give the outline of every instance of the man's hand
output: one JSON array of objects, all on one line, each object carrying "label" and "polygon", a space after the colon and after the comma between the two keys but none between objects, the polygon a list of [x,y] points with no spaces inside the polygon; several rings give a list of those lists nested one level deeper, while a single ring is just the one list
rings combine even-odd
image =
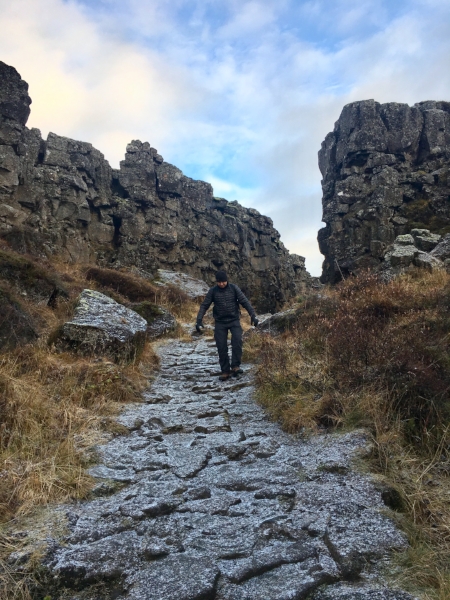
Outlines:
[{"label": "man's hand", "polygon": [[257,316],[255,316],[251,318],[251,325],[255,326],[256,327],[257,327],[259,322],[257,318],[255,317]]},{"label": "man's hand", "polygon": [[202,322],[203,321],[197,321],[196,326],[196,330],[198,333],[202,333],[201,330],[201,329],[205,327],[204,326]]}]

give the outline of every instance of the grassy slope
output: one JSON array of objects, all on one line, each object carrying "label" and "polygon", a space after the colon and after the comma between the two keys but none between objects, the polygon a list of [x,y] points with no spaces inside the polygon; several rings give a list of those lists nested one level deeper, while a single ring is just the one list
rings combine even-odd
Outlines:
[{"label": "grassy slope", "polygon": [[[199,307],[180,290],[171,286],[162,288],[135,274],[104,269],[87,269],[80,265],[67,265],[56,260],[39,264],[30,257],[19,256],[3,246],[0,250],[1,284],[29,316],[40,336],[35,342],[0,354],[0,523],[4,523],[0,541],[0,598],[32,598],[33,574],[11,570],[4,559],[13,551],[21,550],[20,539],[8,537],[8,524],[14,522],[16,529],[29,518],[35,518],[36,506],[86,497],[94,483],[85,470],[95,457],[92,450],[95,445],[109,436],[124,433],[114,419],[125,402],[139,401],[150,377],[157,370],[158,361],[152,344],[147,343],[141,356],[131,364],[117,364],[107,359],[57,352],[49,342],[64,322],[71,318],[78,293],[85,288],[96,289],[125,304],[140,302],[147,308],[155,303],[168,309],[182,321],[193,321]],[[55,283],[63,290],[51,307],[46,303]],[[171,334],[180,336],[180,329]]]},{"label": "grassy slope", "polygon": [[398,519],[409,535],[412,549],[397,557],[400,566],[396,577],[402,586],[420,592],[423,598],[444,600],[450,598],[450,283],[450,275],[443,272],[410,274],[387,284],[381,284],[371,275],[348,280],[333,289],[306,300],[294,325],[280,337],[252,336],[247,344],[246,355],[258,361],[257,392],[261,404],[289,431],[313,430],[319,427],[346,428],[363,425],[372,433],[374,450],[369,467],[385,479],[400,496]]}]

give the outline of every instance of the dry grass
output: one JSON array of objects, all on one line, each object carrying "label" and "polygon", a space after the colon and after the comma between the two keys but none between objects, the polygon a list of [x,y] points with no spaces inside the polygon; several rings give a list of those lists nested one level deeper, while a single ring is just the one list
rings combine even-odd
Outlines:
[{"label": "dry grass", "polygon": [[[0,519],[5,520],[32,510],[36,505],[82,497],[92,485],[84,470],[88,459],[85,452],[102,438],[113,422],[111,417],[117,413],[123,403],[138,400],[146,382],[141,365],[120,366],[108,361],[81,358],[66,354],[54,354],[44,346],[31,346],[0,357],[0,479],[2,483],[0,490]],[[156,362],[151,350],[147,349],[145,359],[147,368]]]},{"label": "dry grass", "polygon": [[260,402],[289,432],[322,427],[342,427],[365,426],[372,434],[375,446],[370,468],[383,476],[401,495],[405,511],[401,521],[410,536],[412,550],[399,556],[402,586],[414,589],[421,588],[423,598],[438,600],[450,597],[450,430],[450,275],[440,271],[405,276],[383,285],[374,276],[368,275],[346,281],[318,297],[306,299],[296,321],[290,330],[275,339],[265,335],[251,337],[246,347],[246,357],[258,360],[257,392]]},{"label": "dry grass", "polygon": [[59,297],[55,307],[50,308],[44,300],[27,295],[20,298],[21,305],[31,317],[41,336],[36,343],[0,355],[0,522],[29,513],[36,505],[82,497],[91,488],[92,482],[84,470],[91,457],[86,451],[115,428],[113,416],[118,413],[123,403],[140,399],[141,392],[148,383],[147,378],[156,370],[158,361],[152,347],[147,344],[139,361],[128,365],[117,365],[105,359],[81,357],[73,354],[54,352],[47,344],[48,335],[71,317],[79,292],[88,285],[83,266],[54,262],[38,269],[30,259],[21,257],[8,250],[2,250],[5,266],[15,275],[19,265],[27,276],[32,277],[35,270],[44,281],[63,281],[69,297]]},{"label": "dry grass", "polygon": [[101,291],[109,290],[115,294],[115,298],[120,302],[141,302],[148,301],[163,307],[170,311],[178,318],[187,321],[193,321],[198,311],[198,303],[189,298],[187,294],[175,286],[169,284],[163,286],[155,285],[133,273],[110,269],[95,267],[90,267],[85,272],[86,277],[90,284],[97,283],[95,287]]}]

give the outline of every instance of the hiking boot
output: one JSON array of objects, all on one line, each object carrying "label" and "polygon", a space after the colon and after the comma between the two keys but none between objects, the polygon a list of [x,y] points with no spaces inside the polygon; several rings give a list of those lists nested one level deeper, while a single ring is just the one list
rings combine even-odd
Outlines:
[{"label": "hiking boot", "polygon": [[230,378],[231,374],[231,372],[227,371],[229,372],[222,372],[220,376],[219,375],[219,380],[224,381],[228,380]]},{"label": "hiking boot", "polygon": [[232,376],[235,377],[236,377],[243,374],[245,372],[238,366],[232,368]]}]

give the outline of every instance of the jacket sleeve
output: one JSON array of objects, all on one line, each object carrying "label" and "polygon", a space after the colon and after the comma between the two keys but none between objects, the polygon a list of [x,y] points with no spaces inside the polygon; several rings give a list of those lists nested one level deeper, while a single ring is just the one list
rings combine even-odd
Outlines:
[{"label": "jacket sleeve", "polygon": [[213,292],[214,288],[210,288],[203,302],[201,303],[199,311],[197,317],[197,322],[202,321],[203,318],[206,312],[209,308],[213,301]]},{"label": "jacket sleeve", "polygon": [[250,317],[256,317],[256,314],[250,302],[239,287],[235,285],[237,300],[247,311],[249,313]]}]

